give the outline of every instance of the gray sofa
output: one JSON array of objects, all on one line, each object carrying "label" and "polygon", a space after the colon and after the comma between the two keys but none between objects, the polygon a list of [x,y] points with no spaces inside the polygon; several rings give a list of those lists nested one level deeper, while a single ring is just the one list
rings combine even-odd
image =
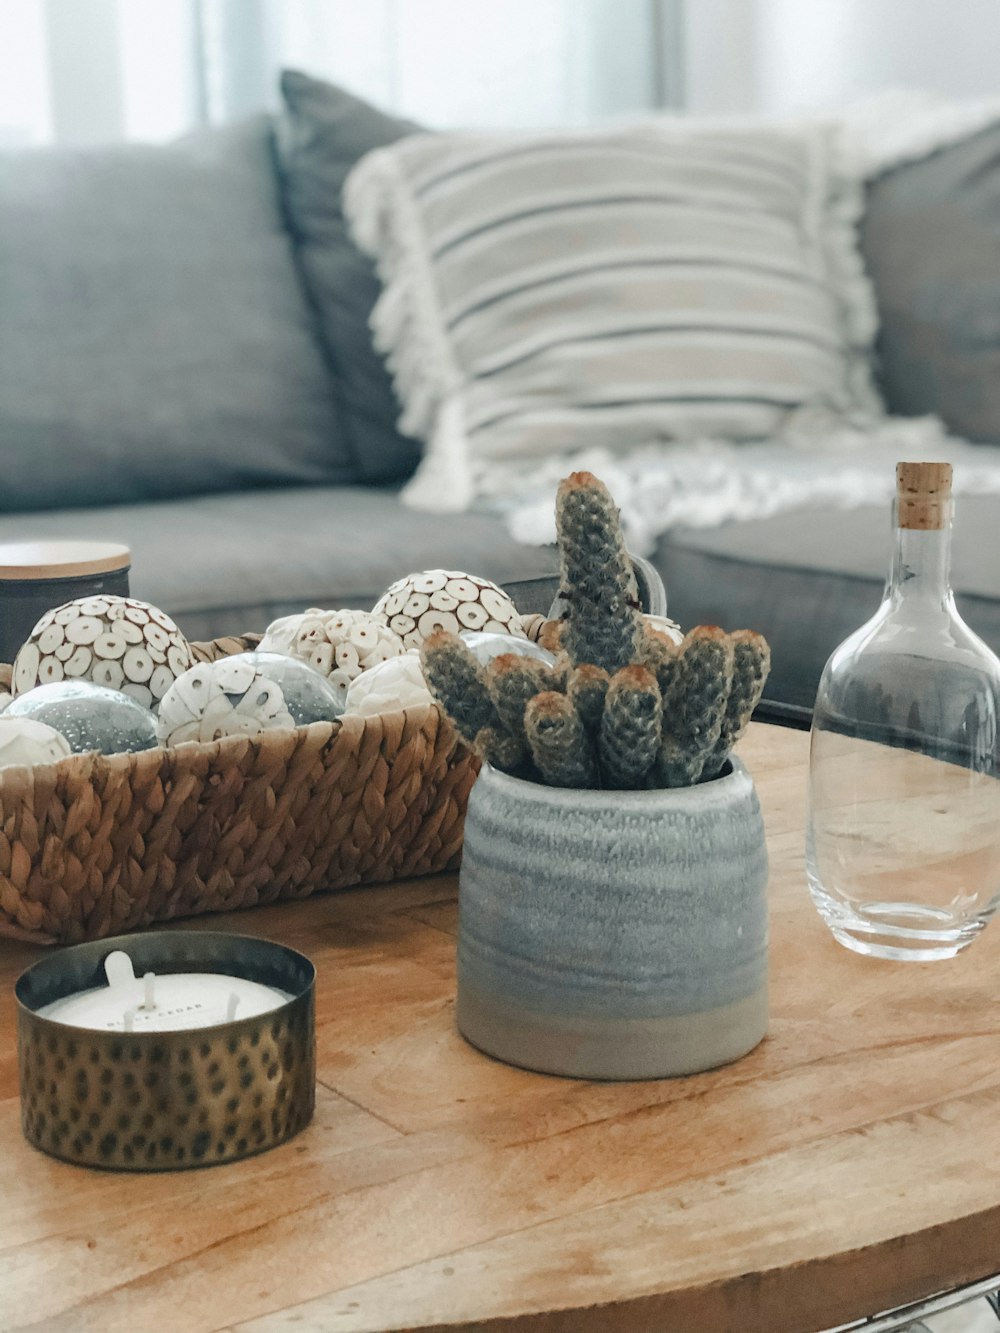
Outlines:
[{"label": "gray sofa", "polygon": [[[170,145],[0,156],[0,541],[97,535],[126,542],[133,551],[132,591],[170,611],[191,638],[262,629],[272,618],[309,605],[370,606],[393,578],[423,566],[463,568],[509,584],[553,575],[554,551],[517,546],[498,519],[475,514],[441,517],[404,509],[397,492],[416,463],[419,448],[396,430],[397,408],[385,369],[371,345],[366,322],[378,289],[372,269],[348,240],[339,198],[346,173],[363,153],[414,128],[302,74],[283,77],[284,111]],[[881,356],[890,408],[939,411],[976,438],[1000,438],[1000,225],[997,221],[1000,133],[992,131],[882,179],[871,193],[863,243],[883,309]],[[774,663],[768,698],[793,710],[810,708],[825,657],[877,605],[890,553],[889,518],[882,505],[869,511],[797,513],[705,531],[674,530],[655,556],[677,620],[758,628],[771,640]],[[963,501],[956,539],[954,582],[971,626],[1000,650],[1000,500]],[[972,345],[957,314],[960,274],[938,240],[950,212],[961,216],[967,250],[981,248],[965,279],[981,316]],[[921,262],[900,266],[900,237],[910,237],[927,209]],[[992,256],[992,289],[972,275]],[[933,381],[933,402],[912,390]]]}]

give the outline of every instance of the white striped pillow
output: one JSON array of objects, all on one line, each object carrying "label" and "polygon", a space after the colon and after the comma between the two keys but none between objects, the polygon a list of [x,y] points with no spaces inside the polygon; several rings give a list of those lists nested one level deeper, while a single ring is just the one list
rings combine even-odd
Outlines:
[{"label": "white striped pillow", "polygon": [[723,127],[663,118],[608,131],[524,135],[460,133],[415,136],[370,154],[356,167],[347,184],[347,212],[359,244],[376,258],[385,287],[372,319],[377,346],[386,353],[404,409],[400,429],[426,441],[425,458],[405,497],[422,508],[457,509],[467,505],[490,462],[538,458],[595,445],[621,451],[653,441],[715,437],[753,439],[774,435],[790,411],[809,405],[840,413],[877,406],[867,367],[875,315],[854,245],[853,216],[860,210],[860,193],[834,171],[828,133],[817,127]]}]

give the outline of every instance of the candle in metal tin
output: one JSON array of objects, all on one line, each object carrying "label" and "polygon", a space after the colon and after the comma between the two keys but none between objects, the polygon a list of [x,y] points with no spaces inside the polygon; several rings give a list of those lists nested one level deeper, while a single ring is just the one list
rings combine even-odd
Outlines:
[{"label": "candle in metal tin", "polygon": [[194,931],[175,931],[128,936],[71,947],[42,959],[20,976],[16,985],[22,1125],[29,1142],[57,1157],[84,1165],[143,1171],[167,1170],[238,1160],[288,1140],[311,1120],[315,1094],[314,968],[307,958],[281,945],[240,936]]}]

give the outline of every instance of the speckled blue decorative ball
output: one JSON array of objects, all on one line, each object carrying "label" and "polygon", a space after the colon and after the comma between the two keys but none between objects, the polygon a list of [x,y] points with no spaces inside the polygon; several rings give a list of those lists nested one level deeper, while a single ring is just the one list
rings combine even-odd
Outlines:
[{"label": "speckled blue decorative ball", "polygon": [[276,683],[281,690],[285,707],[292,717],[297,727],[320,721],[331,721],[343,714],[344,708],[342,696],[318,669],[303,661],[283,654],[258,650],[230,657],[229,662],[246,662],[267,679]]},{"label": "speckled blue decorative ball", "polygon": [[96,750],[105,754],[143,751],[157,746],[156,722],[152,712],[123,692],[87,681],[76,680],[42,685],[16,697],[6,710],[5,716],[30,718],[48,725],[63,735],[74,753],[84,753]]},{"label": "speckled blue decorative ball", "polygon": [[537,660],[548,666],[554,666],[556,660],[553,654],[529,639],[519,635],[486,631],[465,631],[459,636],[479,663],[485,667],[495,657],[505,654],[513,654]]}]

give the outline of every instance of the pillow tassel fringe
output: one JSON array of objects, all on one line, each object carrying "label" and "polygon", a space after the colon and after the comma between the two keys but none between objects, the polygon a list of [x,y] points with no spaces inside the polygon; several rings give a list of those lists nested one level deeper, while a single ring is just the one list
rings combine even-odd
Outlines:
[{"label": "pillow tassel fringe", "polygon": [[438,411],[429,449],[418,472],[401,493],[402,500],[410,507],[440,513],[460,512],[468,508],[476,495],[466,449],[463,405],[459,394],[451,394],[445,398]]},{"label": "pillow tassel fringe", "polygon": [[410,507],[437,512],[460,512],[468,508],[475,493],[464,433],[464,415],[458,389],[461,378],[445,336],[434,276],[423,254],[427,246],[420,219],[394,156],[387,150],[375,150],[352,171],[345,188],[345,212],[357,243],[374,258],[384,287],[370,318],[375,346],[385,356],[398,398],[404,405],[398,424],[402,433],[428,442],[415,477],[404,489],[400,498]]}]

